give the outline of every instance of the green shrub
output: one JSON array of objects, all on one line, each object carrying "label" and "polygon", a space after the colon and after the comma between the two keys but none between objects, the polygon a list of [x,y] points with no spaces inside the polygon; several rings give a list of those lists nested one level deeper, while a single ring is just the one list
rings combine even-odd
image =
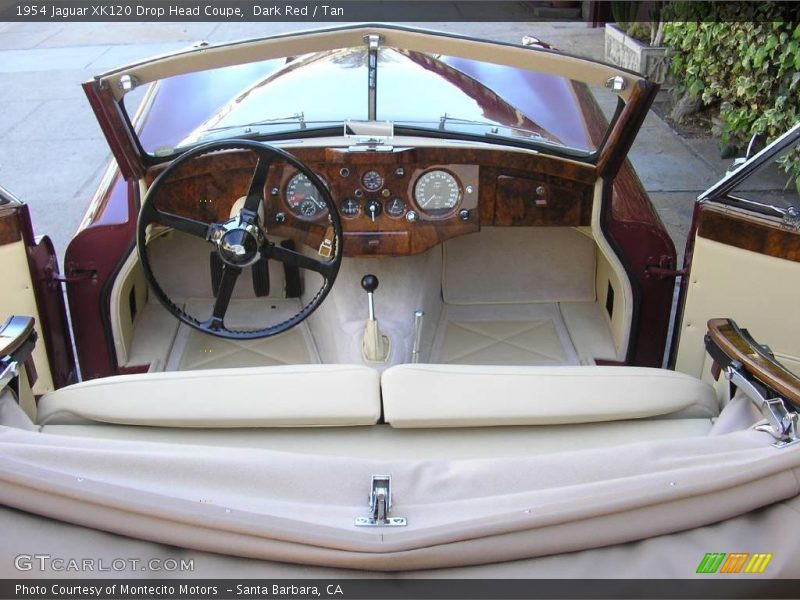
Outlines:
[{"label": "green shrub", "polygon": [[[800,118],[800,25],[788,21],[780,6],[770,3],[754,7],[752,3],[725,3],[728,22],[704,22],[699,14],[696,21],[670,22],[665,25],[664,40],[671,58],[670,69],[678,84],[678,91],[688,91],[692,97],[699,97],[704,105],[718,104],[723,125],[722,134],[723,142],[733,142],[743,146],[753,134],[765,134],[770,141],[794,125]],[[785,170],[792,175],[800,191],[800,153],[794,152],[781,163]],[[737,12],[747,10],[748,14]]]}]

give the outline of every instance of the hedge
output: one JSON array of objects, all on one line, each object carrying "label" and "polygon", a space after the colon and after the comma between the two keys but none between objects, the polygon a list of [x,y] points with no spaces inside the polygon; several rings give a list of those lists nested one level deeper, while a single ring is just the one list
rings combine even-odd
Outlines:
[{"label": "hedge", "polygon": [[[786,21],[780,7],[767,3],[756,9],[755,20],[735,22],[735,18],[745,19],[745,15],[737,14],[737,3],[729,3],[730,22],[709,22],[697,21],[669,22],[665,25],[664,43],[671,58],[670,70],[677,83],[678,91],[687,91],[694,98],[700,98],[704,105],[719,104],[723,141],[744,145],[753,134],[765,134],[769,142],[792,127],[800,118],[800,24]],[[794,151],[782,160],[782,166],[794,179],[800,194],[800,152]]]}]

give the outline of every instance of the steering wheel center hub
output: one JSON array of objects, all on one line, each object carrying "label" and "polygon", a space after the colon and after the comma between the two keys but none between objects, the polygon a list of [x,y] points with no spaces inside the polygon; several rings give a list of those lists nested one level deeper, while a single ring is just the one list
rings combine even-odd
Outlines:
[{"label": "steering wheel center hub", "polygon": [[243,227],[236,227],[225,232],[220,238],[217,245],[218,252],[223,261],[230,265],[238,267],[243,267],[251,265],[259,259],[260,240],[257,232],[252,231],[253,226],[247,226]]}]

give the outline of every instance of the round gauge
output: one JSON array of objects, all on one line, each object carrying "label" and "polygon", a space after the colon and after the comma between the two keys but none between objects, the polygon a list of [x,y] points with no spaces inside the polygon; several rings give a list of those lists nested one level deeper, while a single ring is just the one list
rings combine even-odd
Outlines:
[{"label": "round gauge", "polygon": [[385,210],[386,210],[387,214],[393,217],[399,217],[404,214],[406,209],[406,204],[401,198],[395,197],[387,202]]},{"label": "round gauge", "polygon": [[444,214],[454,209],[460,200],[461,189],[457,180],[451,173],[443,170],[433,170],[425,173],[417,180],[414,189],[414,200],[422,211],[429,214]]},{"label": "round gauge", "polygon": [[325,203],[322,201],[320,192],[311,182],[306,175],[297,172],[289,181],[286,188],[286,202],[292,212],[297,215],[306,218],[312,218],[322,214],[325,210]]},{"label": "round gauge", "polygon": [[342,215],[349,218],[353,218],[357,216],[360,212],[360,206],[357,200],[351,198],[347,198],[342,202],[341,207],[341,211]]},{"label": "round gauge", "polygon": [[384,183],[384,180],[382,176],[379,172],[374,170],[371,170],[364,173],[362,177],[362,184],[365,189],[369,191],[375,191],[380,190]]}]

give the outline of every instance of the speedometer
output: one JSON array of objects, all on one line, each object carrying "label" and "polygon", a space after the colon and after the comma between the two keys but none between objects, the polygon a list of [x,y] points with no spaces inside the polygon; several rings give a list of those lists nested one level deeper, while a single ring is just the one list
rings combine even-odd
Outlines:
[{"label": "speedometer", "polygon": [[287,205],[294,214],[309,219],[314,218],[320,215],[325,211],[326,205],[322,200],[320,192],[311,182],[305,174],[297,173],[288,182],[285,196]]},{"label": "speedometer", "polygon": [[422,211],[429,214],[440,215],[452,211],[459,203],[461,196],[461,188],[454,175],[447,171],[441,170],[431,170],[420,176],[414,187],[414,200]]}]

